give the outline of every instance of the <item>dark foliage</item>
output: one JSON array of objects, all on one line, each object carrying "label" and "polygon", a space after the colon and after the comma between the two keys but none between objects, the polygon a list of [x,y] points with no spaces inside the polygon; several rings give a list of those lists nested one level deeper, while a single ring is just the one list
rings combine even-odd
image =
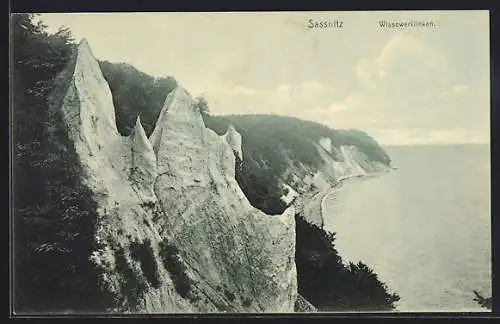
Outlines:
[{"label": "dark foliage", "polygon": [[275,174],[281,174],[286,168],[288,164],[283,153],[285,153],[294,160],[303,162],[303,163],[312,167],[318,167],[320,160],[319,154],[313,144],[322,137],[329,137],[336,132],[323,125],[290,117],[271,115],[232,115],[228,116],[209,116],[204,120],[207,127],[212,129],[219,134],[223,134],[226,130],[228,125],[232,124],[238,132],[242,135],[243,141],[242,145],[243,149],[247,148],[249,154],[260,164],[267,167]]},{"label": "dark foliage", "polygon": [[116,271],[122,275],[123,281],[120,293],[127,303],[132,309],[137,309],[144,294],[147,290],[147,284],[145,280],[137,273],[134,270],[128,263],[125,256],[125,252],[123,248],[119,248],[115,253],[115,263]]},{"label": "dark foliage", "polygon": [[226,288],[224,288],[224,293],[226,297],[229,301],[234,301],[236,297],[233,293]]},{"label": "dark foliage", "polygon": [[143,202],[139,205],[143,208],[152,210],[155,209],[156,205],[156,203],[152,201],[146,201],[144,202]]},{"label": "dark foliage", "polygon": [[210,112],[209,108],[208,103],[204,97],[200,96],[195,98],[195,108],[199,111],[202,116],[208,115]]},{"label": "dark foliage", "polygon": [[[236,179],[242,190],[253,206],[269,214],[281,214],[287,206],[280,198],[283,194],[279,179],[281,174],[286,168],[286,162],[283,154],[277,154],[277,148],[273,146],[271,139],[267,140],[257,134],[251,133],[242,128],[237,124],[233,124],[235,128],[242,136],[242,144],[243,162],[236,157],[237,162],[236,173]],[[227,131],[230,121],[224,117],[214,116],[204,116],[205,125],[221,135]]]},{"label": "dark foliage", "polygon": [[115,107],[117,128],[122,135],[129,135],[134,126],[137,116],[140,116],[142,125],[148,137],[153,131],[166,97],[177,85],[176,80],[172,77],[160,78],[156,78],[139,71],[131,65],[123,63],[111,63],[107,61],[100,61],[99,63],[104,76],[108,83],[113,96],[113,102]]},{"label": "dark foliage", "polygon": [[14,307],[16,312],[42,312],[68,310],[87,311],[103,310],[113,306],[113,297],[99,290],[98,273],[89,260],[91,252],[98,248],[94,240],[95,222],[97,218],[96,207],[91,191],[82,184],[83,171],[74,149],[67,136],[58,108],[67,78],[72,73],[75,46],[69,30],[61,29],[56,34],[48,34],[42,23],[34,23],[34,14],[17,14],[12,17],[13,71],[13,142],[14,148],[13,177],[14,203],[13,209],[14,227]]},{"label": "dark foliage", "polygon": [[242,306],[246,307],[250,307],[252,305],[252,301],[250,299],[246,298],[243,301]]},{"label": "dark foliage", "polygon": [[177,247],[173,244],[169,243],[163,240],[160,245],[160,257],[166,270],[170,273],[171,278],[173,281],[177,292],[181,297],[186,298],[190,297],[191,287],[192,284],[190,279],[187,275],[185,266],[182,262],[179,257],[179,251]]},{"label": "dark foliage", "polygon": [[286,208],[286,203],[281,200],[282,192],[279,181],[279,177],[270,170],[263,169],[259,173],[256,164],[248,157],[245,161],[245,155],[244,158],[245,163],[236,156],[236,173],[235,177],[240,187],[253,206],[271,215],[276,214],[281,214]]},{"label": "dark foliage", "polygon": [[146,240],[142,243],[133,242],[130,247],[131,255],[136,261],[140,262],[141,268],[144,275],[150,284],[155,288],[159,288],[161,285],[161,280],[154,254],[152,249],[150,240]]},{"label": "dark foliage", "polygon": [[[319,154],[313,144],[317,143],[320,138],[330,138],[334,146],[338,148],[342,145],[355,145],[372,160],[390,164],[390,158],[373,138],[364,132],[356,130],[336,130],[315,122],[307,121],[292,117],[272,115],[228,115],[226,116],[210,116],[205,119],[205,125],[220,134],[224,133],[230,122],[240,133],[249,135],[250,147],[258,147],[270,141],[270,145],[263,147],[286,152],[294,159],[312,167],[318,167],[320,160]],[[277,174],[287,165],[285,160],[271,160]],[[263,149],[262,157],[269,157],[273,155]],[[331,155],[334,159],[338,157]]]},{"label": "dark foliage", "polygon": [[328,233],[316,226],[308,223],[297,214],[296,219],[296,259],[299,293],[321,311],[373,311],[392,310],[399,299],[397,294],[389,293],[385,284],[379,281],[376,274],[367,266],[361,262],[355,264],[351,262],[347,265],[343,264],[342,260],[333,245],[335,238],[334,233]]},{"label": "dark foliage", "polygon": [[474,290],[473,292],[475,296],[475,297],[473,300],[477,302],[481,307],[491,310],[492,308],[492,298],[491,296],[486,298],[484,297],[478,292]]}]

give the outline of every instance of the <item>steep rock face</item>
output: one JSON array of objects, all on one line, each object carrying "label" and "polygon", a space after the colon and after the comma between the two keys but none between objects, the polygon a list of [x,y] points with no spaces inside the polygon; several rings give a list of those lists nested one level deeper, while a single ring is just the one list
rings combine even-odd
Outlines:
[{"label": "steep rock face", "polygon": [[332,182],[343,178],[349,176],[363,175],[368,173],[379,172],[390,170],[390,167],[380,162],[371,160],[362,152],[356,147],[351,145],[347,146],[342,145],[335,156],[341,161],[334,160],[331,155],[326,153],[328,152],[318,145],[318,150],[324,162],[323,166],[316,175],[315,179],[315,183],[318,187],[322,188],[332,183]]},{"label": "steep rock face", "polygon": [[[322,139],[315,145],[321,157],[321,166],[316,170],[301,163],[293,162],[290,159],[288,170],[282,175],[283,185],[290,192],[289,187],[293,190],[292,196],[296,196],[306,193],[314,188],[321,190],[328,189],[338,181],[345,177],[368,174],[369,173],[383,172],[391,170],[391,167],[380,162],[371,160],[355,146],[351,145],[343,145],[338,148],[331,145],[331,139]],[[287,195],[281,198],[288,203],[291,197]]]},{"label": "steep rock face", "polygon": [[321,138],[318,142],[319,145],[328,152],[331,153],[332,153],[333,149],[332,141],[331,138]]},{"label": "steep rock face", "polygon": [[100,217],[95,238],[100,247],[90,258],[101,271],[102,288],[115,294],[119,310],[133,312],[213,312],[217,311],[278,312],[292,312],[297,294],[296,269],[294,260],[295,244],[295,224],[293,206],[280,216],[269,216],[251,206],[235,180],[235,153],[241,155],[241,137],[229,129],[225,137],[221,137],[205,127],[200,114],[193,107],[193,100],[185,90],[178,87],[168,95],[152,135],[147,138],[139,119],[129,137],[121,137],[116,128],[113,103],[110,90],[85,39],[79,46],[74,71],[61,106],[69,134],[86,172],[83,180],[91,189],[98,204]]},{"label": "steep rock face", "polygon": [[[206,128],[200,115],[193,107],[194,101],[183,88],[176,88],[167,98],[151,139],[158,158],[158,176],[156,180],[155,190],[166,216],[160,220],[165,236],[171,236],[181,251],[182,257],[188,266],[191,278],[195,282],[198,295],[211,297],[200,299],[196,304],[197,309],[204,311],[214,311],[218,309],[233,311],[285,312],[293,310],[296,292],[296,271],[293,257],[295,240],[293,210],[287,210],[283,215],[271,217],[252,207],[239,187],[235,179],[235,158],[232,146],[214,132]],[[217,290],[224,290],[225,294],[221,295]],[[236,147],[235,152],[241,151],[241,147]]]}]

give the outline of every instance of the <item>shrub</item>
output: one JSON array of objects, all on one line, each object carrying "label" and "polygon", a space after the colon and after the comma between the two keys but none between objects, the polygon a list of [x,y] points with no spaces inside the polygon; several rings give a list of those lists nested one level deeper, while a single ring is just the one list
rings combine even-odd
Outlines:
[{"label": "shrub", "polygon": [[247,298],[246,297],[243,301],[242,305],[245,307],[250,307],[252,303],[251,299]]},{"label": "shrub", "polygon": [[154,254],[152,249],[150,240],[148,239],[141,243],[133,242],[130,247],[131,255],[136,261],[140,262],[141,268],[144,275],[150,284],[155,288],[159,288],[161,285],[161,279],[159,274],[157,265]]},{"label": "shrub", "polygon": [[121,296],[128,302],[129,306],[133,309],[137,309],[138,305],[144,294],[147,290],[147,285],[145,281],[134,271],[128,263],[125,256],[125,252],[123,248],[119,248],[115,253],[115,262],[116,272],[122,275],[124,279],[124,281],[121,286]]},{"label": "shrub", "polygon": [[186,267],[182,262],[179,256],[179,251],[177,247],[173,244],[169,243],[163,240],[160,244],[160,257],[166,270],[169,272],[171,278],[174,283],[174,287],[179,295],[184,298],[190,297],[191,286],[192,284],[190,279],[186,273]]},{"label": "shrub", "polygon": [[234,294],[235,293],[230,292],[227,288],[224,288],[224,293],[226,297],[229,301],[234,301],[236,297]]},{"label": "shrub", "polygon": [[473,292],[475,296],[475,297],[473,300],[477,302],[481,307],[491,310],[492,308],[492,297],[483,297],[478,291],[474,290]]}]

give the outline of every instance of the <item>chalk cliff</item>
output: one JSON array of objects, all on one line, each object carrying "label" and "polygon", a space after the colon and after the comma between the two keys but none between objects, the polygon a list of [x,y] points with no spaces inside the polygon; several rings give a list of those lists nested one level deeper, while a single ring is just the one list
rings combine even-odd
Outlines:
[{"label": "chalk cliff", "polygon": [[99,218],[95,238],[100,247],[92,256],[91,260],[100,269],[102,286],[116,297],[118,310],[133,312],[213,312],[220,311],[243,312],[292,312],[297,296],[297,280],[294,260],[295,242],[295,226],[293,206],[278,216],[270,216],[251,206],[235,180],[235,153],[241,157],[241,136],[231,127],[223,137],[205,127],[200,113],[194,109],[192,97],[180,85],[168,95],[153,132],[148,140],[138,117],[131,135],[124,137],[119,134],[116,127],[112,95],[87,42],[83,40],[79,45],[75,64],[61,106],[68,132],[86,172],[84,182],[91,188],[99,207]]},{"label": "chalk cliff", "polygon": [[82,180],[91,190],[98,207],[98,219],[94,237],[98,247],[89,260],[99,269],[101,289],[113,294],[117,307],[108,311],[159,313],[194,312],[293,312],[296,308],[312,312],[315,308],[297,293],[297,272],[295,262],[295,214],[304,212],[315,198],[309,193],[327,189],[341,177],[386,170],[388,166],[371,160],[354,145],[333,146],[330,138],[322,138],[315,144],[322,162],[317,170],[287,155],[289,168],[279,176],[286,192],[281,199],[289,206],[282,214],[271,216],[252,206],[235,178],[237,160],[243,161],[242,135],[230,124],[222,136],[207,127],[190,94],[179,85],[168,93],[152,134],[148,139],[139,116],[129,136],[123,136],[118,132],[112,94],[88,43],[84,39],[78,46],[76,56],[68,68],[69,77],[60,84],[57,91],[62,94],[59,103],[66,129],[85,172]]}]

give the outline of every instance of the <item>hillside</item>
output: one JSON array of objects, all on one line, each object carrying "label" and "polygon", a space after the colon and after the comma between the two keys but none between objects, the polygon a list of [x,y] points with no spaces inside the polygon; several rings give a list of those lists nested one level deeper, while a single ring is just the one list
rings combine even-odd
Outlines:
[{"label": "hillside", "polygon": [[[363,132],[355,130],[335,130],[316,122],[306,121],[291,117],[271,115],[241,115],[219,116],[204,115],[205,125],[219,134],[223,134],[230,124],[242,135],[243,163],[237,174],[238,182],[253,204],[267,213],[278,214],[282,212],[287,205],[281,198],[286,192],[284,185],[291,186],[298,192],[301,187],[308,186],[302,181],[295,183],[289,170],[294,169],[292,173],[304,173],[312,176],[324,166],[325,160],[321,153],[325,154],[335,161],[343,163],[343,157],[341,151],[341,146],[355,146],[367,156],[369,160],[379,162],[385,165],[390,165],[390,159],[377,142]],[[330,143],[330,147],[324,150],[318,147]]]}]

